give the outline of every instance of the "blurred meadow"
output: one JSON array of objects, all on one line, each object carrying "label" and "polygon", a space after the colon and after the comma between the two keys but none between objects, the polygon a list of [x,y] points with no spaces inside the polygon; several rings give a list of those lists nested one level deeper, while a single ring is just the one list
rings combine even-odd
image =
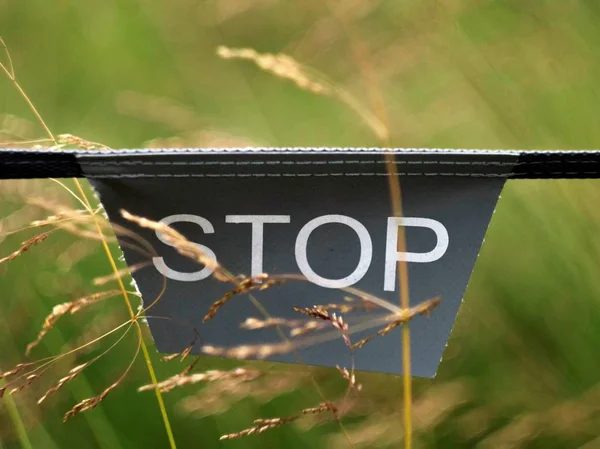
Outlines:
[{"label": "blurred meadow", "polygon": [[[600,3],[596,0],[396,0],[296,1],[186,0],[22,1],[0,0],[0,34],[9,48],[18,79],[54,133],[75,135],[114,148],[232,146],[379,146],[381,142],[353,110],[335,98],[310,92],[258,68],[253,62],[219,58],[217,47],[250,48],[262,53],[284,53],[321,74],[374,113],[373,99],[380,94],[389,126],[389,146],[518,149],[596,149],[600,140]],[[596,181],[508,181],[497,207],[436,380],[414,379],[414,446],[420,448],[600,448],[600,183]],[[142,357],[126,380],[93,410],[62,423],[62,416],[77,402],[100,393],[119,376],[136,351],[136,341],[131,334],[121,344],[38,407],[36,400],[72,367],[102,352],[102,345],[58,363],[38,383],[0,402],[0,448],[61,448],[165,448],[168,442],[154,394],[136,389],[150,380]],[[219,442],[219,436],[249,427],[256,417],[292,415],[321,401],[309,379],[310,372],[328,397],[337,397],[347,384],[336,371],[203,358],[200,369],[226,369],[238,366],[270,367],[266,378],[231,391],[210,383],[175,389],[164,396],[178,448],[350,447],[337,424],[309,419],[243,439]],[[55,305],[102,290],[92,281],[111,272],[99,242],[58,232],[14,260],[0,265],[0,372],[25,360],[24,352]],[[358,372],[363,391],[343,425],[355,447],[400,447],[402,440],[402,378]],[[68,192],[52,181],[2,181],[0,185],[0,259],[16,250],[36,229],[5,235],[24,224],[50,215],[53,203],[78,207]],[[37,358],[54,355],[89,340],[129,318],[122,300],[117,296],[58,322],[32,354]],[[46,136],[9,79],[0,77],[0,142],[17,142]],[[159,380],[181,371],[177,362],[163,362],[149,345]],[[385,338],[400,338],[397,331]]]}]

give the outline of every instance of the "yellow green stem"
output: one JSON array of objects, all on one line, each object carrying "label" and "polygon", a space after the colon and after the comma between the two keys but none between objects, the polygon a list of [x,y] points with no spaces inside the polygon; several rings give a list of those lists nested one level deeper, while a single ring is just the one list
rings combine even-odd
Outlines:
[{"label": "yellow green stem", "polygon": [[[163,421],[171,449],[176,449],[176,444],[162,395],[158,386],[157,378],[150,356],[147,345],[144,340],[141,328],[136,320],[135,321],[139,338],[141,342],[141,347],[144,359],[152,382],[155,386],[155,393]],[[97,232],[101,239],[102,245],[116,278],[127,308],[131,318],[134,319],[136,315],[132,306],[129,295],[119,274],[119,271],[115,261],[96,215],[92,215]],[[88,209],[93,210],[90,202],[79,180],[75,178],[74,181],[79,192]]]},{"label": "yellow green stem", "polygon": [[[412,388],[410,338],[410,329],[408,323],[402,325],[402,349],[403,371],[404,401],[404,407],[405,449],[412,449]],[[400,218],[403,214],[401,190],[399,178],[395,173],[395,157],[393,153],[386,154],[387,162],[388,179],[390,190],[390,196],[393,215]],[[402,309],[406,309],[410,308],[409,293],[408,267],[406,261],[400,261],[398,265],[400,296],[400,301]],[[406,252],[406,239],[404,227],[400,226],[398,229],[398,235],[397,252]]]}]

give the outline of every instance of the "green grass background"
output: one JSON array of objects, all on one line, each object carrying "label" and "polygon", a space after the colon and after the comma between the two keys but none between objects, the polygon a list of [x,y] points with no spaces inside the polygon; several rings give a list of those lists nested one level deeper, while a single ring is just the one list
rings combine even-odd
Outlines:
[{"label": "green grass background", "polygon": [[[41,1],[0,0],[0,34],[10,47],[18,77],[54,133],[70,133],[117,148],[166,145],[207,146],[219,138],[233,144],[245,142],[275,146],[378,146],[378,142],[352,111],[334,100],[305,92],[246,63],[219,60],[215,53],[216,46],[251,47],[264,52],[284,52],[320,71],[368,105],[367,90],[339,16],[343,16],[351,35],[366,47],[390,117],[391,145],[399,147],[515,148],[595,148],[600,140],[600,4],[595,0],[401,0],[328,2],[271,0],[145,1],[141,0]],[[436,381],[415,381],[415,413],[418,447],[520,447],[541,448],[600,447],[600,207],[600,189],[597,181],[508,181],[498,206]],[[137,386],[149,380],[143,362],[137,363],[129,380],[92,411],[62,425],[61,415],[79,400],[97,394],[117,377],[135,349],[133,337],[39,408],[34,402],[51,378],[15,397],[34,448],[164,448],[168,445],[154,396],[135,392]],[[74,246],[73,237],[58,235],[0,270],[0,367],[7,368],[23,360],[23,349],[35,336],[51,306],[92,291],[91,280],[110,271],[104,253],[95,246],[74,266],[64,254]],[[308,384],[265,403],[249,397],[221,413],[199,418],[178,413],[177,402],[198,389],[172,392],[165,396],[179,447],[344,447],[335,424],[305,430],[291,426],[239,441],[219,443],[217,436],[247,427],[256,416],[285,416],[321,400]],[[365,447],[398,445],[401,438],[401,379],[371,374],[362,376],[365,402],[347,423],[352,437]],[[35,355],[55,354],[87,330],[91,323],[126,318],[123,303],[117,298],[74,319],[66,318],[49,334]],[[0,82],[0,128],[15,130],[32,139],[43,134],[7,79]],[[15,189],[54,189],[57,196],[65,196],[54,184],[2,183],[2,215],[7,216],[21,207]],[[21,447],[10,415],[0,402],[0,448]],[[318,369],[317,375],[331,398],[344,386],[337,374]],[[27,235],[23,234],[1,241],[0,254],[10,254]],[[160,379],[174,373],[178,367],[157,362]],[[202,368],[234,366],[234,362],[204,361]],[[51,374],[57,380],[71,365],[65,364]]]}]

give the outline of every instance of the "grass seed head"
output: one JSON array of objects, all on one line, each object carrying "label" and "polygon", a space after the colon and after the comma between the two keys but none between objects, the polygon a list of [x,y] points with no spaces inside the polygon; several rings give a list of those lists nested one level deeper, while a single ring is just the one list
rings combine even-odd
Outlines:
[{"label": "grass seed head", "polygon": [[362,385],[357,383],[356,377],[354,373],[355,372],[349,372],[347,368],[343,368],[337,365],[336,366],[337,370],[339,371],[343,378],[347,380],[351,388],[358,392],[362,390]]},{"label": "grass seed head", "polygon": [[241,381],[250,381],[255,379],[260,375],[260,371],[241,368],[237,368],[229,371],[219,370],[210,370],[205,372],[186,375],[178,374],[155,385],[150,384],[139,387],[138,391],[147,391],[154,390],[157,386],[162,393],[168,392],[175,388],[202,382],[214,382],[235,379]]},{"label": "grass seed head", "polygon": [[14,375],[17,374],[27,368],[32,366],[36,363],[34,362],[31,362],[27,363],[21,363],[16,365],[13,369],[0,373],[0,379],[3,379]]},{"label": "grass seed head", "polygon": [[311,308],[301,308],[294,306],[293,310],[298,313],[309,316],[313,318],[329,321],[331,321],[331,318],[327,310],[322,308],[318,306],[314,306]]},{"label": "grass seed head", "polygon": [[290,331],[290,337],[297,337],[302,336],[313,331],[321,329],[325,323],[314,320],[306,322],[300,326],[292,328]]},{"label": "grass seed head", "polygon": [[41,243],[47,239],[52,231],[48,231],[37,235],[23,242],[21,247],[9,255],[3,258],[0,258],[0,264],[11,261],[15,259],[32,248],[32,247]]},{"label": "grass seed head", "polygon": [[119,294],[120,292],[116,290],[111,290],[109,291],[101,292],[86,296],[73,301],[60,304],[54,306],[50,314],[46,317],[42,327],[35,340],[27,345],[25,354],[29,355],[32,349],[36,347],[47,333],[52,329],[57,321],[64,315],[68,313],[73,314],[88,306],[108,298]]},{"label": "grass seed head", "polygon": [[62,146],[66,145],[75,146],[82,149],[87,150],[109,150],[110,148],[105,145],[98,143],[89,141],[73,135],[69,134],[61,134],[57,136],[58,144]]},{"label": "grass seed head", "polygon": [[290,341],[284,341],[284,342],[272,344],[252,345],[244,345],[228,348],[217,347],[210,345],[204,345],[201,349],[202,352],[208,355],[213,355],[241,359],[253,358],[264,359],[273,355],[288,353],[296,348]]},{"label": "grass seed head", "polygon": [[89,362],[82,364],[75,367],[70,370],[68,375],[60,379],[58,383],[53,387],[48,390],[38,401],[38,404],[40,404],[47,399],[47,397],[59,390],[67,383],[75,379],[90,363]]},{"label": "grass seed head", "polygon": [[100,394],[94,397],[85,399],[76,405],[63,416],[63,422],[65,422],[69,419],[78,414],[83,412],[88,411],[96,407],[101,401],[105,399],[107,395],[119,385],[122,379],[119,379],[118,381],[112,384],[107,388]]},{"label": "grass seed head", "polygon": [[[30,386],[33,382],[35,380],[39,378],[39,375],[35,374],[30,374],[25,377],[25,381],[21,384],[16,387],[12,388],[9,392],[11,395],[24,389]],[[4,391],[2,391],[0,395],[0,397],[3,395]]]},{"label": "grass seed head", "polygon": [[222,297],[211,305],[209,310],[203,319],[204,322],[208,321],[213,318],[217,311],[232,298],[237,295],[245,294],[255,290],[263,291],[275,285],[281,284],[283,281],[270,278],[268,274],[263,273],[255,277],[249,278],[238,278],[236,287],[228,292]]},{"label": "grass seed head", "polygon": [[290,56],[283,54],[260,53],[253,49],[249,48],[231,48],[220,45],[217,49],[217,55],[223,59],[227,60],[234,59],[240,59],[254,62],[261,69],[272,74],[277,77],[289,80],[296,84],[300,88],[321,95],[331,95],[332,89],[326,81],[318,78],[315,74]]},{"label": "grass seed head", "polygon": [[122,209],[120,214],[127,220],[137,224],[141,227],[154,230],[162,234],[162,237],[182,255],[210,269],[214,278],[222,282],[231,282],[233,277],[213,258],[209,256],[196,245],[188,240],[181,234],[169,226],[163,223],[154,221],[143,217],[136,216]]},{"label": "grass seed head", "polygon": [[356,349],[361,348],[377,336],[383,336],[387,334],[397,327],[409,321],[413,318],[419,315],[429,315],[433,309],[437,307],[441,300],[440,296],[423,302],[414,307],[407,309],[403,309],[401,313],[396,315],[394,320],[375,333],[353,344],[351,349]]},{"label": "grass seed head", "polygon": [[298,415],[287,417],[263,418],[255,419],[253,423],[255,424],[254,426],[235,433],[227,434],[220,437],[220,440],[234,439],[261,433],[296,421],[305,415],[322,413],[328,411],[332,412],[333,415],[337,414],[337,409],[332,403],[325,402],[316,407],[307,408],[303,409]]}]

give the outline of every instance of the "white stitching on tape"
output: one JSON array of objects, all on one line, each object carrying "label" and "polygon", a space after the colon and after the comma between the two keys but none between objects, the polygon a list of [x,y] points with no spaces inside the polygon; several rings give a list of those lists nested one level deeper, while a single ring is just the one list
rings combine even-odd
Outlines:
[{"label": "white stitching on tape", "polygon": [[[120,174],[90,175],[90,178],[98,179],[161,178],[212,178],[229,177],[251,178],[274,177],[319,177],[338,176],[353,177],[362,176],[366,177],[389,176],[389,173],[342,173],[337,173],[232,173],[217,173],[213,174],[193,173],[170,174],[160,173],[137,173],[133,174],[129,173]],[[511,173],[455,173],[451,172],[441,173],[434,173],[396,172],[392,175],[399,176],[447,176],[470,177],[509,178],[515,175]],[[561,171],[556,172],[539,172],[527,173],[533,175],[600,175],[600,171],[588,171],[584,172],[576,171],[567,172]]]},{"label": "white stitching on tape", "polygon": [[227,153],[246,154],[258,153],[265,154],[287,154],[295,152],[301,154],[312,154],[323,153],[327,154],[348,153],[354,153],[358,154],[363,153],[389,154],[416,153],[449,153],[492,154],[518,156],[524,151],[518,150],[461,149],[439,148],[391,148],[369,147],[240,147],[238,148],[170,148],[148,149],[130,149],[106,150],[101,153],[92,151],[81,150],[75,151],[78,155],[86,157],[90,156],[93,157],[109,154],[128,154],[143,155],[180,153],[195,154]]},{"label": "white stitching on tape", "polygon": [[[133,174],[129,173],[118,174],[92,175],[88,176],[93,179],[148,178],[200,178],[239,177],[243,178],[258,177],[311,177],[344,176],[348,177],[363,176],[367,177],[384,176],[389,176],[388,173],[383,172],[381,173],[275,173],[271,174],[257,173],[217,173],[213,174],[195,173],[168,174],[162,173],[137,173]],[[511,177],[510,173],[503,174],[499,173],[433,173],[397,172],[392,175],[407,176],[451,176],[474,177],[487,177],[500,178]]]},{"label": "white stitching on tape", "polygon": [[[159,161],[133,160],[125,160],[121,161],[81,161],[82,167],[89,166],[191,166],[234,165],[244,166],[249,165],[274,165],[278,164],[287,165],[315,165],[338,164],[358,164],[362,165],[375,164],[386,164],[390,162],[383,160],[347,160],[325,161],[287,161],[283,160],[279,161]],[[511,166],[520,165],[515,162],[493,161],[439,161],[393,161],[397,165],[453,165],[476,166]]]}]

